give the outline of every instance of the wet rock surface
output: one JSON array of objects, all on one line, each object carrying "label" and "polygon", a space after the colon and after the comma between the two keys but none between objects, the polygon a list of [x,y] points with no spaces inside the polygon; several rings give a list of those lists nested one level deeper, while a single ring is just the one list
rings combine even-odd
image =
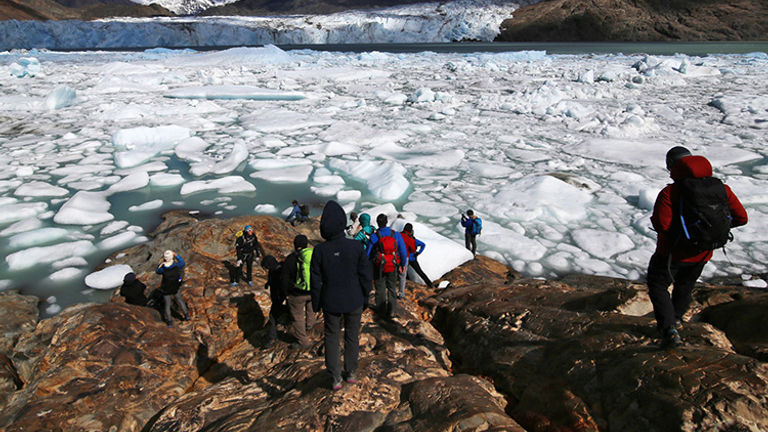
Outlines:
[{"label": "wet rock surface", "polygon": [[253,225],[264,252],[282,259],[291,251],[293,236],[305,233],[313,244],[319,242],[317,219],[294,227],[268,215],[220,220],[195,218],[184,212],[171,212],[152,235],[154,240],[110,256],[111,264],[129,264],[151,290],[160,283],[153,271],[165,249],[177,250],[188,262],[182,292],[192,316],[190,321],[177,320],[168,328],[154,308],[126,305],[117,294],[108,305],[82,304],[37,323],[35,300],[8,293],[15,300],[0,303],[3,313],[21,302],[36,313],[2,327],[9,335],[0,365],[10,372],[0,378],[0,429],[11,431],[37,430],[130,431],[314,431],[639,430],[766,430],[768,373],[765,362],[765,292],[746,288],[703,286],[696,289],[694,306],[682,332],[687,345],[674,351],[660,351],[644,285],[631,281],[577,275],[557,281],[527,280],[496,261],[481,256],[443,277],[451,285],[435,292],[409,282],[406,299],[393,321],[381,320],[366,309],[362,321],[360,360],[357,381],[333,392],[324,365],[321,321],[310,333],[312,344],[307,349],[293,346],[282,318],[276,344],[267,344],[265,321],[271,307],[269,293],[263,289],[266,273],[256,264],[253,285],[229,286],[229,268],[234,261],[234,235],[246,224]]}]

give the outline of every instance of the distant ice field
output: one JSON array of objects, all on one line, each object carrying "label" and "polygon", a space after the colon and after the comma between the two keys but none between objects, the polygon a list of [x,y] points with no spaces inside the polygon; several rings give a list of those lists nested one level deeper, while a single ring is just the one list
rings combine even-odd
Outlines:
[{"label": "distant ice field", "polygon": [[493,257],[532,277],[553,277],[575,272],[642,279],[656,240],[649,219],[656,193],[669,181],[663,158],[669,146],[683,145],[711,160],[717,173],[743,201],[751,219],[747,226],[734,230],[735,239],[707,265],[703,276],[765,274],[768,201],[766,147],[768,135],[768,56],[764,54],[699,56],[549,55],[542,51],[474,54],[286,51],[269,46],[206,52],[158,50],[142,52],[0,52],[0,228],[0,289],[17,289],[46,298],[46,314],[84,300],[102,301],[121,278],[123,267],[94,274],[92,270],[114,252],[144,241],[165,210],[182,209],[223,217],[262,213],[280,216],[294,198],[312,205],[312,215],[319,215],[325,200],[336,199],[350,212],[382,207],[415,223],[427,241],[423,266],[434,279],[466,258],[459,215],[471,207],[485,224],[478,241],[479,253]]}]

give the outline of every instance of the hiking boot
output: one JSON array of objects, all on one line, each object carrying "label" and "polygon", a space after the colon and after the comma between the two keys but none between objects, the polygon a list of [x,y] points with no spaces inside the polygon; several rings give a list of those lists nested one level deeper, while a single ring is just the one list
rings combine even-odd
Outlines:
[{"label": "hiking boot", "polygon": [[354,384],[357,382],[356,373],[349,373],[346,375],[345,382],[349,384]]},{"label": "hiking boot", "polygon": [[341,389],[342,387],[342,380],[339,376],[339,378],[334,378],[332,384],[332,390],[336,391]]},{"label": "hiking boot", "polygon": [[682,340],[679,335],[678,331],[674,328],[669,328],[666,332],[662,339],[661,344],[661,348],[665,349],[668,348],[673,348],[681,346],[683,344]]},{"label": "hiking boot", "polygon": [[252,281],[248,281],[249,288],[250,287],[254,286],[253,285]]},{"label": "hiking boot", "polygon": [[674,329],[678,331],[678,332],[683,329],[683,324],[682,320],[678,319],[676,319],[672,327]]},{"label": "hiking boot", "polygon": [[238,283],[237,282],[234,282],[230,283],[230,286],[233,287],[237,287],[238,285]]}]

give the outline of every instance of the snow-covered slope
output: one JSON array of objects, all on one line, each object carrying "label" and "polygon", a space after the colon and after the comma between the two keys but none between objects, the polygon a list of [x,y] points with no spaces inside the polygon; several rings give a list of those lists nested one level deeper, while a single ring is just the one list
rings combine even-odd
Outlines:
[{"label": "snow-covered slope", "polygon": [[41,48],[56,49],[79,49],[206,46],[231,46],[265,44],[327,44],[350,43],[424,43],[469,40],[492,41],[499,32],[500,24],[521,2],[482,0],[459,0],[441,4],[431,3],[374,11],[354,11],[322,16],[254,17],[158,18],[149,19],[133,18],[101,20],[84,22],[74,21],[55,22],[9,21],[0,22],[0,50]]},{"label": "snow-covered slope", "polygon": [[148,5],[153,3],[158,4],[179,15],[189,15],[196,14],[211,7],[220,6],[232,3],[238,0],[131,0],[136,3],[144,5]]}]

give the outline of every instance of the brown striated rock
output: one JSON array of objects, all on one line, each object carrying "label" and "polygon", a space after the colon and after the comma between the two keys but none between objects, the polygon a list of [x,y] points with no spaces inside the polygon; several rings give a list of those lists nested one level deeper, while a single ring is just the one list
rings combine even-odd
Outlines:
[{"label": "brown striated rock", "polygon": [[513,13],[513,17],[502,22],[498,41],[721,41],[752,41],[768,39],[768,3],[760,0],[712,1],[686,0],[546,0],[516,9]]},{"label": "brown striated rock", "polygon": [[23,386],[24,382],[19,375],[15,365],[9,356],[21,335],[34,330],[39,316],[38,304],[39,298],[32,296],[25,296],[13,291],[0,292],[0,309],[3,318],[0,322],[0,408],[4,405],[8,397]]},{"label": "brown striated rock", "polygon": [[[636,302],[638,287],[633,282],[595,277],[570,277],[561,281],[519,280],[508,281],[506,274],[500,272],[494,277],[488,276],[482,284],[450,287],[435,297],[423,301],[436,312],[433,322],[445,338],[457,371],[489,377],[510,403],[507,410],[526,430],[686,430],[763,430],[768,428],[768,420],[764,415],[768,400],[768,367],[758,360],[735,353],[725,333],[709,324],[694,322],[686,323],[682,333],[686,347],[672,351],[658,350],[654,321],[651,315],[639,317],[615,312],[628,302]],[[723,303],[733,289],[702,286],[697,288],[695,311],[706,317],[709,298]],[[448,279],[461,278],[466,271],[476,274],[484,263],[476,261],[449,274]],[[759,308],[764,296],[742,290],[744,301]],[[740,320],[740,315],[727,313],[731,320]]]}]

